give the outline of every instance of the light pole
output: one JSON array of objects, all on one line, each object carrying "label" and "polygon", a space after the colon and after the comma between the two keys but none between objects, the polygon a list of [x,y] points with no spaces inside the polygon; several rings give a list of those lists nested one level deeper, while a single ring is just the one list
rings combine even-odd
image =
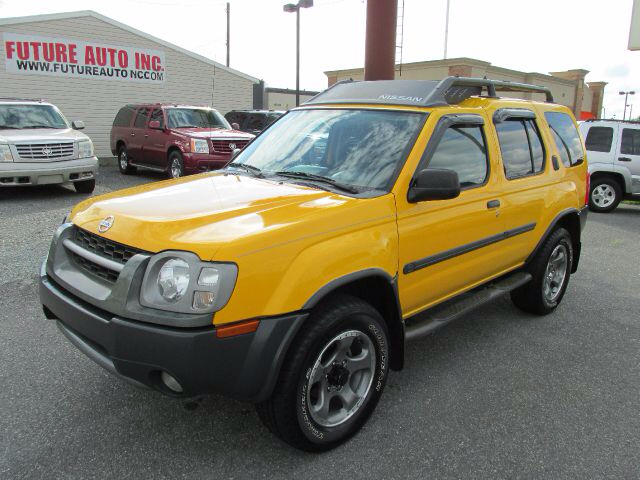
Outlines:
[{"label": "light pole", "polygon": [[300,104],[299,100],[300,84],[299,80],[300,68],[300,8],[309,8],[313,6],[313,0],[299,0],[297,4],[287,4],[283,6],[284,12],[291,13],[296,13],[296,107]]},{"label": "light pole", "polygon": [[619,94],[625,96],[625,102],[623,115],[623,119],[624,121],[626,117],[627,101],[628,95],[634,95],[635,93],[635,91],[620,91]]}]

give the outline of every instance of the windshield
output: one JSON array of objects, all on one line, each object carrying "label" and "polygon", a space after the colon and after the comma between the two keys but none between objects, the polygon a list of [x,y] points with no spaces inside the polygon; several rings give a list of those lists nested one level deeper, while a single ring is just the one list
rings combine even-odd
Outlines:
[{"label": "windshield", "polygon": [[64,129],[69,128],[67,121],[57,108],[51,105],[10,104],[2,104],[0,107],[0,129],[56,128],[57,129]]},{"label": "windshield", "polygon": [[169,108],[167,112],[169,128],[217,128],[230,129],[231,127],[225,118],[218,112],[212,109],[178,108]]},{"label": "windshield", "polygon": [[424,121],[425,114],[415,112],[337,109],[295,110],[283,117],[245,148],[230,165],[243,164],[260,169],[263,174],[293,172],[304,175],[322,176],[345,185],[384,190],[390,189],[396,173],[407,155],[412,143]]}]

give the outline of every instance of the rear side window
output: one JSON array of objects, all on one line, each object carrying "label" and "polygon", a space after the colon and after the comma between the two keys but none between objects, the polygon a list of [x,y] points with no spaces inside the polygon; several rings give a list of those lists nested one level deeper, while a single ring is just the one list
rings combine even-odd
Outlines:
[{"label": "rear side window", "polygon": [[488,165],[485,141],[481,126],[476,125],[468,126],[457,125],[448,128],[441,139],[428,164],[427,169],[437,168],[456,171],[462,188],[483,185],[488,177]]},{"label": "rear side window", "polygon": [[567,167],[579,164],[583,161],[584,155],[581,139],[573,122],[570,116],[565,113],[559,112],[545,112],[545,117],[548,123],[553,137],[561,157],[563,164]]},{"label": "rear side window", "polygon": [[254,130],[263,130],[265,126],[266,120],[266,115],[262,114],[254,114],[250,116],[246,126],[247,129]]},{"label": "rear side window", "polygon": [[130,106],[126,106],[121,108],[114,119],[113,126],[118,127],[127,127],[130,125],[134,112],[134,108]]},{"label": "rear side window", "polygon": [[538,173],[544,169],[544,158],[545,154],[539,131],[534,121],[530,119],[511,118],[495,125],[497,131],[505,174],[508,179],[517,178]]},{"label": "rear side window", "polygon": [[624,128],[623,131],[622,136],[621,153],[629,155],[640,155],[640,130],[634,129]]},{"label": "rear side window", "polygon": [[594,126],[589,129],[585,142],[586,149],[589,151],[604,152],[610,152],[613,138],[613,128],[609,127],[596,127]]},{"label": "rear side window", "polygon": [[137,113],[134,124],[134,127],[139,128],[143,128],[146,126],[146,122],[149,110],[146,108],[141,108]]}]

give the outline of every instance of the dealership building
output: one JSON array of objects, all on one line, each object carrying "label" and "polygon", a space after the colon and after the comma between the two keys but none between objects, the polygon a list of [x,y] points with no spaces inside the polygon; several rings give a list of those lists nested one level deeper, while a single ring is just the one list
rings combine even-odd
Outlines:
[{"label": "dealership building", "polygon": [[253,108],[256,87],[261,84],[258,79],[174,45],[92,11],[0,19],[0,34],[3,44],[0,54],[0,97],[34,98],[43,99],[58,106],[69,120],[83,120],[87,126],[85,132],[93,139],[97,156],[110,156],[109,135],[113,119],[121,106],[131,103],[175,103],[212,106],[224,114],[229,110]]}]

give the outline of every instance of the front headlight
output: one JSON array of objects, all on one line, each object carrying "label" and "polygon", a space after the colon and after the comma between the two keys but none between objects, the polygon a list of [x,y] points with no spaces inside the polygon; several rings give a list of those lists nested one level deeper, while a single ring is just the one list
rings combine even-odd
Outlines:
[{"label": "front headlight", "polygon": [[91,140],[83,140],[78,143],[78,158],[86,158],[94,156],[94,151],[93,144]]},{"label": "front headlight", "polygon": [[195,153],[201,153],[208,154],[209,152],[209,148],[207,140],[201,139],[196,139],[192,138],[191,141],[191,151]]},{"label": "front headlight", "polygon": [[13,158],[11,150],[8,144],[0,144],[0,162],[13,162]]},{"label": "front headlight", "polygon": [[173,252],[169,251],[152,256],[150,260],[143,279],[140,296],[140,303],[144,306],[182,313],[206,313],[218,311],[225,306],[230,297],[236,282],[238,269],[236,265],[231,263],[203,262],[194,253],[177,251]]}]

